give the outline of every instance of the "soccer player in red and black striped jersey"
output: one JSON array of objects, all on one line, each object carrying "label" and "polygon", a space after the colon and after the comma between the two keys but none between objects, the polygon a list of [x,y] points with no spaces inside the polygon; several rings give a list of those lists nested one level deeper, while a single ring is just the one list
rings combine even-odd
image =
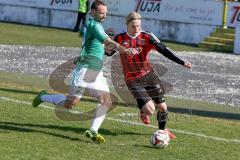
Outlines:
[{"label": "soccer player in red and black striped jersey", "polygon": [[[168,131],[170,135],[170,138],[174,138],[174,135],[170,133],[167,129],[165,129],[167,118],[168,111],[166,103],[164,99],[164,94],[161,89],[159,82],[158,76],[151,65],[149,61],[148,55],[152,49],[157,51],[169,59],[175,62],[188,68],[192,68],[192,64],[176,55],[173,51],[164,45],[154,34],[145,32],[141,28],[141,15],[136,12],[131,12],[126,18],[127,31],[119,34],[115,36],[114,40],[121,45],[125,47],[131,49],[139,51],[136,55],[132,55],[121,53],[119,53],[126,84],[128,88],[131,92],[136,100],[140,111],[140,117],[145,124],[149,124],[150,120],[149,115],[154,114],[155,108],[158,110],[157,117],[159,128],[160,129]],[[114,54],[113,48],[105,48],[108,55]]]}]

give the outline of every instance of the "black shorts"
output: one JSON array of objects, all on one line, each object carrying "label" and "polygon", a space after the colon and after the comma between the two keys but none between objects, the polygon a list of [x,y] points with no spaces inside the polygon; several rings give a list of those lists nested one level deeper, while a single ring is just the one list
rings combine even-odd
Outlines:
[{"label": "black shorts", "polygon": [[163,87],[161,81],[155,73],[153,70],[142,77],[133,81],[126,82],[129,90],[129,92],[130,90],[136,100],[139,108],[141,109],[145,104],[151,100],[152,100],[157,104],[166,102],[165,101],[164,96],[164,92]]}]

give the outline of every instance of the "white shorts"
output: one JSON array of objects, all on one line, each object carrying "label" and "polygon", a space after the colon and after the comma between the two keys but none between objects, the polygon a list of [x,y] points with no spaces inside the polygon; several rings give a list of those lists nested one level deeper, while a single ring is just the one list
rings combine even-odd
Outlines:
[{"label": "white shorts", "polygon": [[106,78],[103,76],[103,72],[101,71],[97,71],[87,68],[76,67],[73,71],[72,74],[71,84],[70,91],[70,95],[77,96],[75,97],[81,98],[83,95],[86,89],[93,97],[98,97],[102,94],[107,92],[108,94],[109,92],[109,87],[108,87]]}]

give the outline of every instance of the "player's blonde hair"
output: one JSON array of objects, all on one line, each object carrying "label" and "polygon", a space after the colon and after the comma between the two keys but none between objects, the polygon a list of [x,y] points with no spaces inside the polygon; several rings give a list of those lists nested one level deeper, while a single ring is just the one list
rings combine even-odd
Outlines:
[{"label": "player's blonde hair", "polygon": [[134,11],[132,12],[126,16],[125,21],[126,21],[126,25],[127,25],[133,20],[140,20],[141,19],[141,15],[137,12]]}]

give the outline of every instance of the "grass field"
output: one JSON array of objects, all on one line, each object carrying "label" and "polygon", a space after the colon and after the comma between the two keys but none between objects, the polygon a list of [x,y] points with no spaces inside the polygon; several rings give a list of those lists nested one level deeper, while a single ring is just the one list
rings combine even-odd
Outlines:
[{"label": "grass field", "polygon": [[[168,127],[176,134],[177,138],[171,142],[169,147],[165,149],[155,149],[150,145],[149,140],[151,133],[156,130],[156,121],[154,116],[151,117],[151,125],[147,126],[140,124],[138,116],[138,109],[121,106],[117,106],[113,111],[108,114],[99,132],[106,138],[106,143],[99,145],[92,142],[84,136],[84,131],[90,127],[90,121],[69,121],[61,119],[55,112],[54,106],[45,104],[38,108],[32,108],[31,105],[32,100],[41,89],[49,89],[48,80],[19,73],[10,73],[0,70],[0,159],[7,160],[19,159],[26,160],[32,159],[51,160],[80,159],[98,159],[111,160],[116,159],[143,160],[150,159],[173,160],[204,160],[208,159],[221,160],[235,160],[240,159],[240,121],[215,117],[198,115],[191,112],[182,113],[174,112],[170,112]],[[0,44],[46,45],[76,47],[81,40],[76,33],[61,30],[2,23],[0,25]],[[167,97],[167,102],[171,108],[186,109],[200,109],[205,111],[234,114],[240,114],[239,108],[221,105],[200,101],[192,101]],[[96,103],[89,101],[83,101],[74,109],[83,112],[95,108]],[[57,42],[53,39],[63,39],[69,37],[69,43],[62,41]],[[189,50],[193,51],[198,48],[190,46],[186,46]],[[173,45],[177,48],[184,48],[182,44]],[[7,32],[12,32],[9,39]],[[64,116],[71,114],[67,112]],[[48,37],[41,35],[50,35]],[[18,35],[16,39],[13,38]],[[39,32],[39,34],[34,33]]]},{"label": "grass field", "polygon": [[[75,47],[80,47],[81,45],[81,38],[80,38],[78,33],[65,30],[49,28],[40,27],[34,26],[30,26],[15,24],[4,23],[0,23],[0,44],[15,45],[26,45],[47,46],[54,46]],[[185,44],[168,42],[164,42],[166,45],[174,50],[179,51],[202,51],[205,50],[194,45]]]},{"label": "grass field", "polygon": [[[187,159],[227,159],[231,160],[240,158],[239,149],[240,140],[239,136],[240,128],[240,122],[235,120],[227,120],[207,117],[203,117],[189,114],[170,113],[168,127],[177,135],[177,139],[173,140],[168,148],[162,150],[153,148],[149,143],[149,139],[152,132],[156,130],[156,124],[154,116],[150,118],[153,123],[149,126],[140,125],[138,117],[138,110],[134,108],[127,108],[122,106],[118,106],[113,111],[109,113],[100,131],[106,139],[106,143],[99,145],[93,143],[84,136],[84,131],[90,126],[90,121],[69,121],[60,119],[55,113],[54,109],[50,109],[45,106],[34,108],[31,107],[31,102],[33,98],[38,92],[40,88],[33,87],[29,85],[18,84],[14,82],[9,81],[4,83],[0,82],[0,149],[1,159],[82,159],[168,159],[172,160]],[[77,110],[86,111],[93,109],[97,105],[93,102],[84,101],[77,106]],[[197,106],[200,103],[192,102],[187,102]],[[46,86],[37,86],[46,89]],[[55,107],[50,105],[44,104],[50,107]],[[130,122],[136,122],[134,125]],[[11,74],[7,74],[11,78]],[[27,80],[31,80],[29,76]]]}]

